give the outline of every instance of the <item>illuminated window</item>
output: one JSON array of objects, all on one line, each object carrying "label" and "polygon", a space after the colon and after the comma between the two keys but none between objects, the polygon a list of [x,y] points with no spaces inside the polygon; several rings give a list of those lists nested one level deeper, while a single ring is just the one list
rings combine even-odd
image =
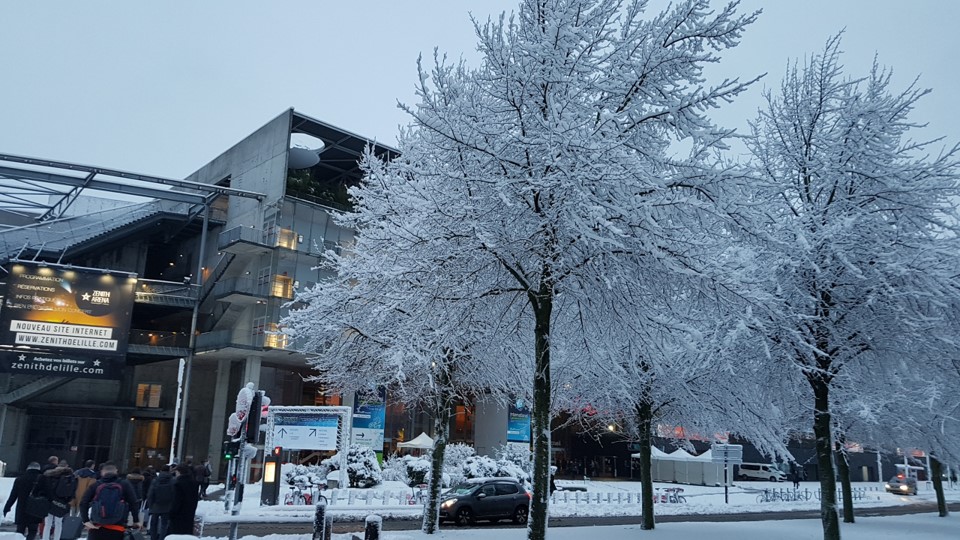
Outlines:
[{"label": "illuminated window", "polygon": [[264,347],[271,348],[285,349],[288,344],[288,337],[286,334],[282,333],[277,323],[267,323],[265,327],[264,336]]},{"label": "illuminated window", "polygon": [[295,250],[297,242],[297,235],[293,230],[281,228],[277,230],[276,237],[276,246]]},{"label": "illuminated window", "polygon": [[162,388],[162,385],[158,384],[138,384],[136,398],[136,406],[144,408],[159,408]]},{"label": "illuminated window", "polygon": [[292,277],[281,275],[274,275],[271,288],[271,296],[287,299],[292,299],[293,295],[293,281]]}]

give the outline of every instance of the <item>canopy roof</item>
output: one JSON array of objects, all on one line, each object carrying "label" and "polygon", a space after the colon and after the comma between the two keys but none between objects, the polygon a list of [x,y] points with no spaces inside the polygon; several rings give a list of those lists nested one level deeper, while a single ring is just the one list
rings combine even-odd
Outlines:
[{"label": "canopy roof", "polygon": [[[690,454],[682,449],[678,449],[668,454],[651,445],[651,455],[652,459],[679,461],[712,461],[712,451],[708,450],[701,454],[696,456]],[[630,456],[635,459],[640,457],[640,453],[635,453]]]},{"label": "canopy roof", "polygon": [[422,433],[410,441],[398,443],[398,448],[427,449],[432,449],[434,445],[434,440],[424,433]]}]

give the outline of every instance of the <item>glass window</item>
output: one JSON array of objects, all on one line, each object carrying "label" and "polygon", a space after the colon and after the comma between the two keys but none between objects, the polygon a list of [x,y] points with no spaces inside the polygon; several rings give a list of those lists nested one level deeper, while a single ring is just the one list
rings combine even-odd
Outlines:
[{"label": "glass window", "polygon": [[518,493],[518,487],[516,484],[508,483],[496,483],[496,495],[510,495]]},{"label": "glass window", "polygon": [[138,384],[137,389],[136,402],[136,406],[143,408],[159,408],[162,389],[162,385],[147,383],[145,384]]},{"label": "glass window", "polygon": [[489,485],[484,485],[481,491],[486,495],[488,496],[492,496],[496,495],[496,488],[491,484],[487,484]]}]

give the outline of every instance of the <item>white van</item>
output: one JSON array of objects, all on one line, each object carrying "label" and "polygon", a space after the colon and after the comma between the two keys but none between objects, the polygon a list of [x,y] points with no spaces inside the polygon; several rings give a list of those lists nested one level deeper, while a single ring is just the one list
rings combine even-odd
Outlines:
[{"label": "white van", "polygon": [[743,463],[739,465],[738,480],[762,480],[774,482],[780,482],[786,480],[786,474],[775,466],[771,464],[751,463]]}]

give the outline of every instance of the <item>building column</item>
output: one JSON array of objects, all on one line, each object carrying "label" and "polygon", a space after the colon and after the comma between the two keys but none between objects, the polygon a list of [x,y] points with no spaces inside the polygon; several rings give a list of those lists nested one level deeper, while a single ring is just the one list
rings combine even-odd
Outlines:
[{"label": "building column", "polygon": [[258,390],[260,385],[261,359],[259,356],[248,356],[245,361],[243,376],[241,385],[252,381]]},{"label": "building column", "polygon": [[231,398],[231,390],[229,385],[232,363],[231,359],[218,359],[216,381],[214,391],[213,407],[211,413],[211,424],[207,456],[209,457],[212,471],[212,481],[219,480],[222,444],[226,436],[226,420],[234,408]]}]

